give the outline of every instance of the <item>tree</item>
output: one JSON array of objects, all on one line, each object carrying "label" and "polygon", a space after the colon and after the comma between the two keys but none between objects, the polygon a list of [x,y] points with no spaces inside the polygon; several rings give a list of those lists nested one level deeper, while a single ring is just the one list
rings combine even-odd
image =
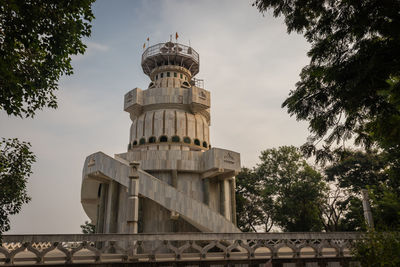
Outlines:
[{"label": "tree", "polygon": [[0,108],[6,111],[8,115],[33,117],[36,111],[44,107],[57,108],[57,103],[54,91],[58,89],[58,81],[61,75],[72,75],[71,55],[83,54],[86,46],[82,43],[81,38],[90,36],[91,28],[90,22],[94,17],[90,6],[95,0],[65,1],[58,1],[38,0],[32,1],[12,0],[10,1],[2,1],[0,7]]},{"label": "tree", "polygon": [[[9,115],[23,117],[33,117],[36,111],[46,107],[57,108],[55,92],[58,88],[58,81],[61,75],[72,75],[71,55],[83,54],[86,47],[81,41],[81,37],[88,37],[92,31],[89,23],[94,17],[90,6],[95,0],[65,1],[37,0],[33,1],[11,0],[0,2],[0,110],[4,110]],[[19,212],[23,203],[27,203],[30,199],[26,193],[26,182],[31,173],[31,166],[35,158],[30,149],[30,144],[13,139],[2,139],[1,145],[0,186],[0,234],[10,228],[8,216]]]},{"label": "tree", "polygon": [[387,232],[385,233],[373,231],[369,231],[363,240],[356,243],[353,252],[357,261],[364,267],[380,266],[391,267],[395,267],[400,266],[400,232]]},{"label": "tree", "polygon": [[335,187],[345,192],[344,197],[341,198],[340,203],[336,210],[342,210],[342,216],[338,229],[347,231],[362,230],[366,230],[362,211],[361,194],[361,189],[368,188],[371,202],[371,206],[375,225],[377,229],[386,230],[400,230],[400,188],[398,178],[392,175],[392,171],[390,167],[391,162],[387,160],[387,154],[384,152],[371,151],[367,152],[347,150],[340,150],[335,153],[334,162],[325,168],[326,180],[334,184]]},{"label": "tree", "polygon": [[276,149],[268,149],[261,152],[260,158],[261,162],[257,167],[257,172],[263,184],[263,197],[269,202],[273,203],[271,212],[274,223],[285,231],[319,231],[323,228],[320,216],[320,206],[325,200],[325,195],[327,188],[323,180],[322,175],[307,163],[297,148],[292,146],[283,146]]},{"label": "tree", "polygon": [[269,212],[271,209],[269,204],[262,196],[262,187],[255,170],[251,170],[247,168],[242,168],[241,172],[236,177],[236,201],[237,225],[242,232],[261,232],[259,231],[269,232],[273,225],[273,221]]},{"label": "tree", "polygon": [[[331,145],[340,144],[354,137],[355,143],[368,147],[376,143],[386,150],[398,151],[400,147],[400,15],[400,2],[396,0],[379,1],[375,0],[355,1],[308,0],[304,1],[296,0],[279,1],[275,0],[256,0],[254,4],[262,13],[272,8],[274,16],[284,16],[288,31],[302,33],[311,45],[311,49],[308,53],[311,62],[304,67],[300,75],[300,81],[296,84],[296,88],[284,102],[282,107],[287,107],[290,115],[295,115],[297,119],[308,121],[311,135],[303,150],[308,155],[315,154],[317,160],[331,160]],[[322,148],[315,147],[323,139],[324,143]]]},{"label": "tree", "polygon": [[[238,222],[245,226],[241,229],[259,229],[262,227],[268,231],[272,225],[280,228],[285,231],[320,231],[323,226],[321,212],[321,205],[326,202],[327,187],[323,179],[322,175],[306,162],[298,149],[292,146],[284,146],[277,148],[269,149],[262,151],[260,157],[261,163],[251,171],[245,168],[237,178],[237,199],[239,200],[238,211]],[[245,199],[245,205],[240,203]]]},{"label": "tree", "polygon": [[32,173],[31,166],[34,161],[35,163],[35,157],[32,152],[29,151],[30,143],[20,142],[16,139],[8,140],[3,138],[0,142],[0,148],[1,152],[0,157],[0,231],[0,238],[2,233],[10,229],[9,215],[17,214],[21,209],[22,205],[30,200],[27,194],[26,185],[27,179]]},{"label": "tree", "polygon": [[85,221],[83,225],[80,225],[81,229],[83,234],[94,234],[95,232],[95,225],[89,222],[90,221]]}]

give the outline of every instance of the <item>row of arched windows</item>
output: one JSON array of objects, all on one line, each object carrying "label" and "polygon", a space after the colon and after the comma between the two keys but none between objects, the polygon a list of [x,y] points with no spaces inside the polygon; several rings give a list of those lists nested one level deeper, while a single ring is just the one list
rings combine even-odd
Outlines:
[{"label": "row of arched windows", "polygon": [[[157,78],[171,77],[171,72],[167,72],[163,73],[160,73],[155,76],[155,80],[159,79]],[[181,79],[185,79],[187,82],[187,79],[186,74],[184,77],[183,74],[179,73],[180,80]],[[173,77],[178,77],[178,73],[177,72],[173,72]]]},{"label": "row of arched windows", "polygon": [[[133,142],[128,145],[128,150],[138,145],[143,145],[147,143],[157,143],[157,138],[154,136],[150,136],[147,141],[144,137],[143,137],[138,140],[134,140]],[[184,137],[181,142],[181,138],[176,135],[171,137],[170,142],[177,143],[184,142],[182,143],[191,144],[193,143],[189,137]],[[201,142],[198,138],[194,139],[193,144],[197,146],[201,146],[208,149],[208,145],[206,141]],[[159,137],[158,142],[161,143],[165,142],[169,142],[169,140],[167,136],[163,135]]]}]

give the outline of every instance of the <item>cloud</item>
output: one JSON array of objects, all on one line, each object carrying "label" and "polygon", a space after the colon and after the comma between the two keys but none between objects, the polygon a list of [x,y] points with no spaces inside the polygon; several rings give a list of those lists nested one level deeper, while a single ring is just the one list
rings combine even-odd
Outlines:
[{"label": "cloud", "polygon": [[87,41],[83,43],[87,46],[85,53],[84,54],[74,55],[71,57],[73,61],[79,61],[86,58],[93,56],[99,53],[101,53],[108,52],[110,49],[110,47],[106,45],[98,43],[91,41]]}]

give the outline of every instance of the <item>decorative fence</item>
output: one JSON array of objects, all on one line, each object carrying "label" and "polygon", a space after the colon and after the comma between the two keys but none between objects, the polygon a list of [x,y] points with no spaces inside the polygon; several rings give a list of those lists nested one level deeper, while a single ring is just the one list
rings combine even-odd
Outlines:
[{"label": "decorative fence", "polygon": [[142,57],[142,62],[146,60],[149,57],[162,54],[179,54],[190,57],[196,62],[199,63],[199,55],[194,49],[189,46],[177,43],[167,42],[169,43],[161,43],[153,45],[149,47],[143,52]]},{"label": "decorative fence", "polygon": [[222,233],[218,234],[212,233],[143,234],[129,235],[125,234],[55,235],[5,235],[0,246],[0,265],[69,264],[105,264],[122,265],[129,264],[139,266],[153,265],[171,266],[192,265],[210,266],[214,264],[254,264],[271,262],[274,266],[328,266],[347,266],[352,259],[351,250],[354,242],[362,238],[361,233],[342,233]]}]

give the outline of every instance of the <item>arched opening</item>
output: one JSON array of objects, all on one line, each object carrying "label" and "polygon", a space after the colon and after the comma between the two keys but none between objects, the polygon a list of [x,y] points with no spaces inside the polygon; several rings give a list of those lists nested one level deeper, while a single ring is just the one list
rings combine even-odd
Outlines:
[{"label": "arched opening", "polygon": [[136,146],[137,144],[137,140],[134,140],[133,142],[133,146]]},{"label": "arched opening", "polygon": [[189,83],[185,81],[182,83],[183,88],[184,87],[190,87]]},{"label": "arched opening", "polygon": [[189,144],[191,143],[191,139],[188,137],[184,137],[183,142]]},{"label": "arched opening", "polygon": [[141,145],[145,144],[146,141],[145,138],[141,138],[139,142],[140,146]]},{"label": "arched opening", "polygon": [[172,142],[180,142],[180,140],[179,136],[173,136],[172,138]]},{"label": "arched opening", "polygon": [[150,88],[156,87],[155,86],[154,82],[150,82],[149,87]]},{"label": "arched opening", "polygon": [[202,145],[203,145],[204,149],[205,148],[209,147],[207,146],[207,142],[204,141]]},{"label": "arched opening", "polygon": [[128,145],[128,150],[131,150],[132,147],[130,142]]},{"label": "arched opening", "polygon": [[149,138],[149,143],[155,143],[156,141],[156,137],[153,136]]},{"label": "arched opening", "polygon": [[200,142],[199,139],[195,139],[194,142],[195,145],[200,146]]},{"label": "arched opening", "polygon": [[161,136],[159,140],[161,141],[159,142],[168,142],[168,137],[164,135],[162,136]]}]

